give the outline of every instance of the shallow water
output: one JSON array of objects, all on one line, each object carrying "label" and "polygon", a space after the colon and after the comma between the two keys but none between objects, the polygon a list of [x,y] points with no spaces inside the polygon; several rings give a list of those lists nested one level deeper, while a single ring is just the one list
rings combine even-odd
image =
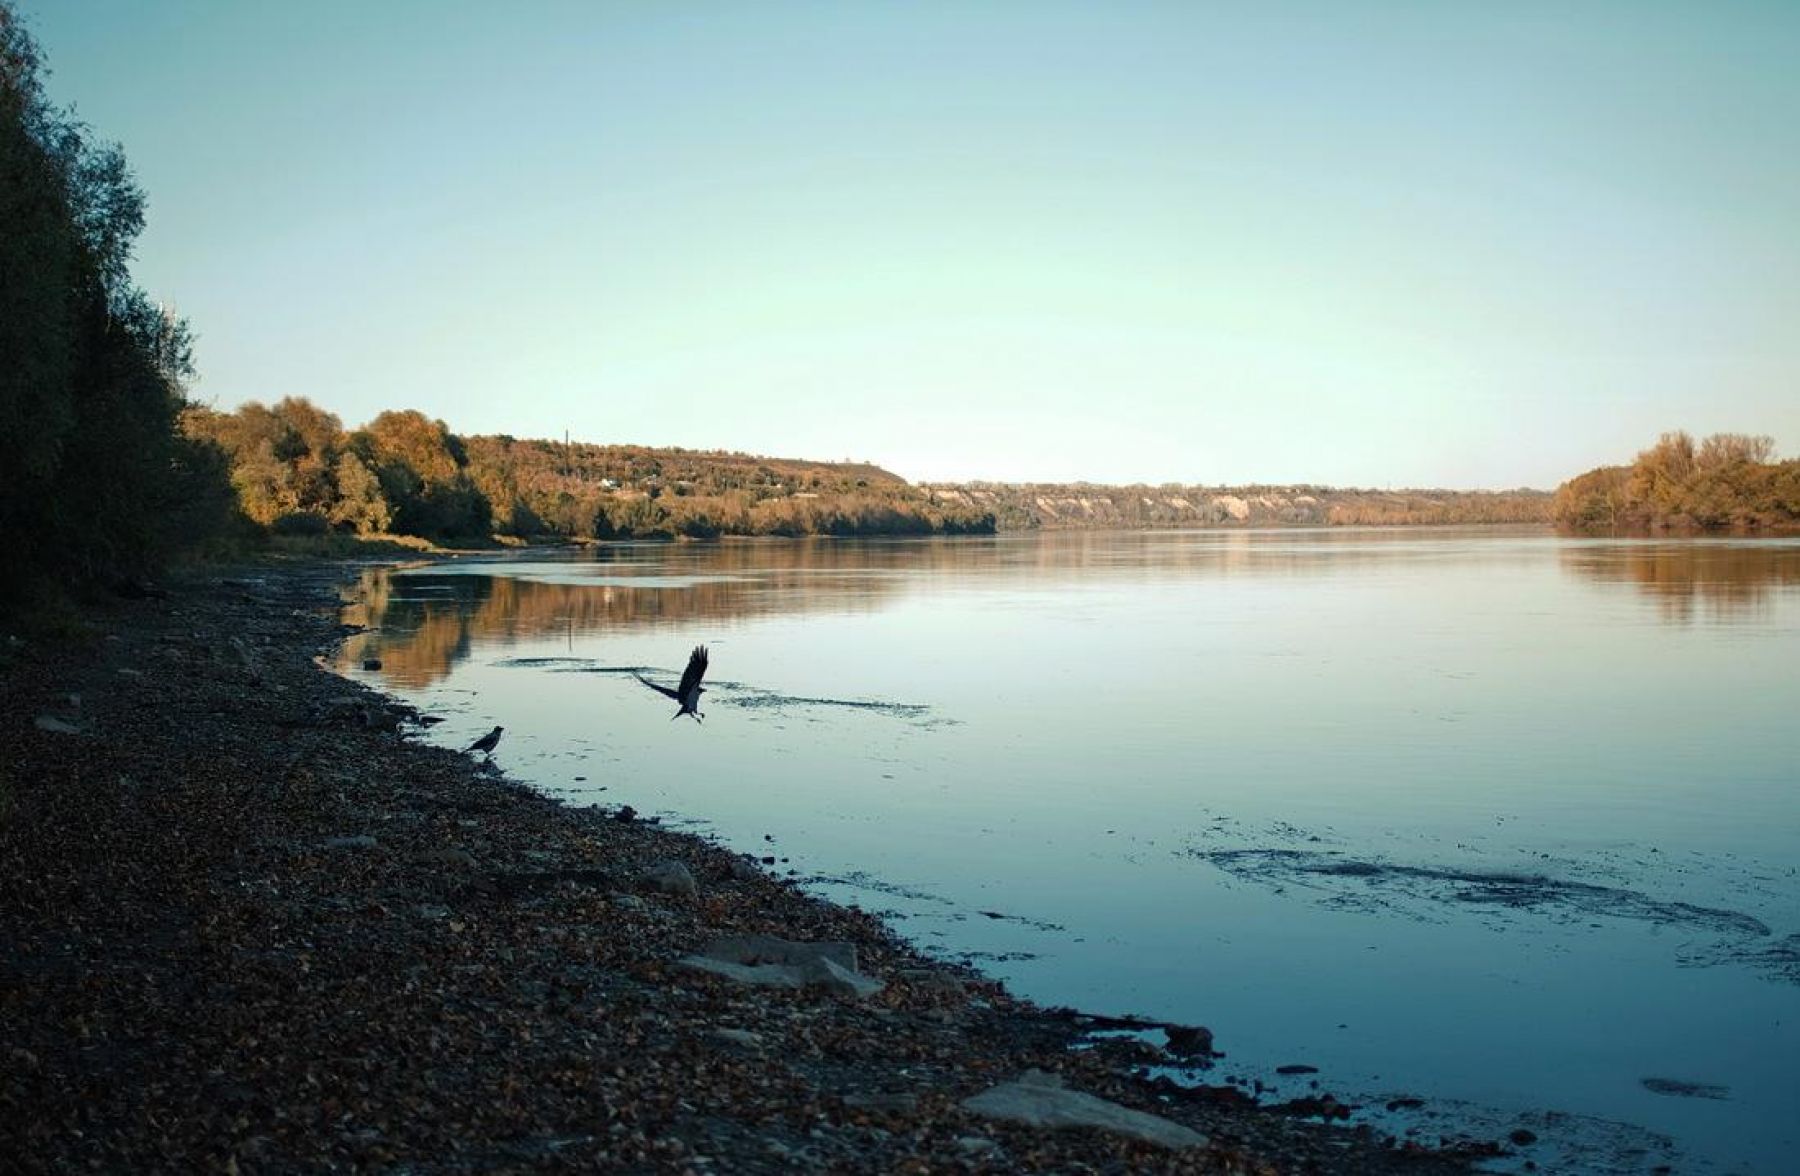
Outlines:
[{"label": "shallow water", "polygon": [[[369,574],[350,617],[373,628],[345,648],[345,667],[381,657],[368,679],[447,719],[425,737],[462,747],[497,723],[508,728],[496,758],[509,773],[577,803],[627,803],[763,856],[825,895],[882,912],[928,951],[973,960],[1038,1001],[1212,1026],[1227,1057],[1199,1081],[1260,1077],[1286,1096],[1327,1089],[1388,1131],[1504,1135],[1521,1125],[1543,1138],[1519,1153],[1557,1170],[1786,1172],[1800,1137],[1800,541],[1572,540],[1521,530],[1069,533],[921,541],[779,541],[632,545]],[[674,705],[633,680],[634,672],[673,685],[694,643],[712,647],[705,725],[668,720]],[[1316,1074],[1274,1075],[1282,1064],[1317,1066]]]}]

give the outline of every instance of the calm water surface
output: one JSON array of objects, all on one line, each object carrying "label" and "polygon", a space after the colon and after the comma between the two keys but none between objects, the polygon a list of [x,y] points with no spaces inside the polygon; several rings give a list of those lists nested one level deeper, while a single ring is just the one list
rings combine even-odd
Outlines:
[{"label": "calm water surface", "polygon": [[[577,803],[627,803],[781,863],[821,894],[887,913],[898,930],[934,953],[971,960],[1038,1001],[1212,1026],[1228,1057],[1200,1081],[1255,1077],[1300,1094],[1312,1077],[1274,1078],[1274,1067],[1298,1062],[1387,1131],[1502,1135],[1523,1125],[1544,1138],[1522,1153],[1556,1170],[1790,1172],[1800,1139],[1800,541],[1571,541],[1535,531],[1326,531],[1053,534],[927,541],[775,541],[613,546],[564,556],[486,559],[367,577],[352,616],[373,628],[345,649],[345,666],[379,655],[381,672],[349,671],[447,718],[428,738],[461,747],[497,723],[508,729],[497,759],[509,773]],[[672,685],[693,644],[712,647],[705,725],[668,721],[674,706],[631,679],[634,668]],[[1383,1110],[1403,1095],[1426,1100],[1418,1110]]]}]

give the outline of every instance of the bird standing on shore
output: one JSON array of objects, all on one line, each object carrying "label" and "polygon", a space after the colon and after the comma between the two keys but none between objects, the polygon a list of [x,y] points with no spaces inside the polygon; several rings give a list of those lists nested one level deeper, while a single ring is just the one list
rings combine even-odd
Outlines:
[{"label": "bird standing on shore", "polygon": [[504,727],[496,726],[492,731],[477,740],[466,749],[464,753],[478,751],[491,759],[492,753],[500,740]]},{"label": "bird standing on shore", "polygon": [[691,715],[698,721],[703,721],[704,716],[697,709],[700,695],[705,691],[701,681],[708,667],[708,650],[703,644],[693,650],[678,687],[673,689],[658,685],[639,675],[634,675],[640,682],[654,690],[678,702],[679,710],[671,718],[671,722],[685,714]]}]

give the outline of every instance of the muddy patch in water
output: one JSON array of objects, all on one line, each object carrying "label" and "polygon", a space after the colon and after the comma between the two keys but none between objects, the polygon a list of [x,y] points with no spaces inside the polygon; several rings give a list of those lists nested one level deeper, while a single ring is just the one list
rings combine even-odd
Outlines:
[{"label": "muddy patch in water", "polygon": [[1722,1100],[1729,1098],[1729,1087],[1723,1085],[1707,1084],[1681,1080],[1653,1077],[1646,1077],[1641,1080],[1641,1084],[1651,1092],[1668,1096]]},{"label": "muddy patch in water", "polygon": [[1658,898],[1630,887],[1599,884],[1529,872],[1486,871],[1355,858],[1334,850],[1283,848],[1190,849],[1185,852],[1243,880],[1265,885],[1280,893],[1295,890],[1310,893],[1321,905],[1350,912],[1395,914],[1421,922],[1446,922],[1473,916],[1500,927],[1528,918],[1570,925],[1606,920],[1639,922],[1704,935],[1708,942],[1683,946],[1678,962],[1688,966],[1733,964],[1752,967],[1776,979],[1800,985],[1800,934],[1772,940],[1769,925],[1742,911]]}]

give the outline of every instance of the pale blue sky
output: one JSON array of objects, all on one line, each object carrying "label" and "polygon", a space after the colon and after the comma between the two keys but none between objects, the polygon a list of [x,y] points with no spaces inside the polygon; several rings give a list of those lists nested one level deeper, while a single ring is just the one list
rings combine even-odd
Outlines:
[{"label": "pale blue sky", "polygon": [[419,407],[459,430],[871,459],[909,477],[1546,487],[1598,463],[1627,459],[1666,428],[1770,432],[1784,455],[1800,454],[1800,2],[1159,4],[282,3],[19,0],[51,63],[51,93],[125,148],[152,202],[135,272],[149,291],[188,314],[200,335],[198,397],[221,405],[304,394],[356,425],[386,407]]}]

